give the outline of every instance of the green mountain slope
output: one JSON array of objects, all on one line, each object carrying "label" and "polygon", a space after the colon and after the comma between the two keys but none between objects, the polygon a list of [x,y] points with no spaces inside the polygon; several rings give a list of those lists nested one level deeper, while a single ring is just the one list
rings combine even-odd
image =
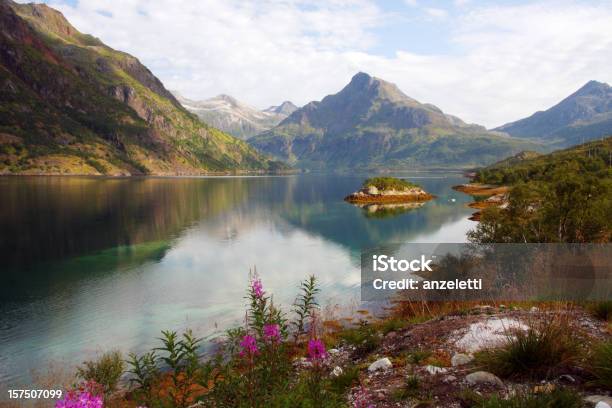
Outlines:
[{"label": "green mountain slope", "polygon": [[567,147],[612,134],[612,87],[608,84],[595,81],[590,81],[577,91],[546,111],[537,112],[529,117],[502,126],[494,130],[504,132],[515,137],[539,141],[562,147]]},{"label": "green mountain slope", "polygon": [[493,133],[480,126],[467,124],[453,116],[447,115],[433,105],[420,103],[402,93],[395,85],[359,72],[350,83],[337,94],[327,96],[321,102],[312,102],[294,112],[276,127],[269,131],[249,139],[249,143],[263,151],[297,166],[312,169],[396,168],[441,167],[448,168],[483,165],[523,150],[535,148],[533,144]]},{"label": "green mountain slope", "polygon": [[520,182],[537,181],[553,182],[563,168],[566,174],[582,175],[590,175],[600,179],[612,179],[612,135],[602,140],[594,141],[544,155],[540,155],[533,152],[524,152],[520,155],[515,156],[478,170],[475,180],[482,183],[512,185]]},{"label": "green mountain slope", "polygon": [[0,173],[43,174],[193,174],[234,170],[273,170],[281,165],[267,159],[246,144],[216,129],[200,123],[196,117],[185,110],[150,71],[131,55],[111,49],[96,38],[80,33],[57,11],[45,5],[21,5],[8,0],[0,0]]}]

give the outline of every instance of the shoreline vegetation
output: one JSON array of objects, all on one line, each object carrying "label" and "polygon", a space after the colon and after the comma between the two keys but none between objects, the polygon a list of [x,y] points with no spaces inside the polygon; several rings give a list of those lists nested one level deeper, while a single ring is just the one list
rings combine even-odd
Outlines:
[{"label": "shoreline vegetation", "polygon": [[453,187],[457,191],[472,195],[476,200],[468,206],[480,210],[469,218],[480,223],[468,238],[484,242],[610,242],[612,238],[612,185],[612,136],[545,155],[517,155],[493,165],[477,170],[471,174],[471,183]]},{"label": "shoreline vegetation", "polygon": [[427,192],[420,186],[402,179],[391,177],[375,177],[366,179],[363,183],[361,189],[345,197],[344,200],[350,203],[357,204],[396,204],[428,201],[436,197]]},{"label": "shoreline vegetation", "polygon": [[159,347],[140,355],[130,354],[127,358],[116,351],[109,351],[79,367],[70,387],[55,407],[146,407],[150,408],[241,407],[343,408],[432,407],[512,408],[524,407],[586,408],[611,400],[612,384],[612,305],[609,301],[576,305],[563,302],[539,302],[499,303],[406,301],[398,298],[384,314],[377,316],[366,310],[357,310],[353,317],[339,318],[318,305],[319,288],[313,275],[302,282],[291,311],[287,312],[276,306],[257,274],[250,277],[247,291],[245,321],[241,326],[227,330],[224,338],[211,353],[201,358],[202,339],[189,330],[182,334],[163,330]]}]

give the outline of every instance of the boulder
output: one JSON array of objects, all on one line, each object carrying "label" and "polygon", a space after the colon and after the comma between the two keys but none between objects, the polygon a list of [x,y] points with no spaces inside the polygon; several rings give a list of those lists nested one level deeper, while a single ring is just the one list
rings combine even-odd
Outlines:
[{"label": "boulder", "polygon": [[466,381],[471,385],[488,384],[500,386],[504,385],[501,379],[491,373],[483,371],[477,371],[466,376]]},{"label": "boulder", "polygon": [[467,364],[474,360],[474,357],[470,355],[461,353],[455,353],[451,359],[451,365],[454,367]]},{"label": "boulder", "polygon": [[333,377],[338,377],[342,375],[343,373],[343,371],[341,367],[337,366],[332,370],[331,375]]},{"label": "boulder", "polygon": [[[612,407],[612,397],[601,395],[592,395],[584,398],[585,401],[595,405],[596,408],[601,408]],[[602,405],[605,404],[607,405]]]},{"label": "boulder", "polygon": [[368,186],[367,190],[367,194],[372,195],[378,195],[379,193],[379,191],[377,187],[373,186]]},{"label": "boulder", "polygon": [[429,374],[434,375],[443,373],[447,372],[447,369],[445,368],[435,366],[431,365],[427,365],[426,367],[425,365],[425,369]]},{"label": "boulder", "polygon": [[392,364],[389,358],[385,357],[374,362],[368,367],[368,371],[370,372],[374,372],[378,370],[382,370],[385,371],[391,368],[392,368]]}]

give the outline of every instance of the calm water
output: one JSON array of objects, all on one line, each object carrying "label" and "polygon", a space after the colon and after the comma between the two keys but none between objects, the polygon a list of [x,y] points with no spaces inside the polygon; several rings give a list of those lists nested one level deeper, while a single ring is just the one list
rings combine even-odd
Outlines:
[{"label": "calm water", "polygon": [[299,281],[313,272],[321,279],[323,304],[345,304],[358,301],[360,248],[397,242],[461,242],[474,223],[466,219],[472,211],[464,205],[470,198],[451,190],[451,186],[466,181],[458,175],[420,173],[408,176],[439,197],[420,208],[392,216],[372,215],[341,200],[361,184],[362,176],[301,176],[279,177],[109,179],[45,177],[0,178],[0,355],[0,388],[27,383],[32,369],[43,368],[50,363],[75,364],[100,351],[118,347],[125,351],[142,351],[153,346],[160,330],[190,328],[205,337],[242,319],[244,299],[249,269],[256,267],[267,290],[274,293],[276,303],[291,304]]}]

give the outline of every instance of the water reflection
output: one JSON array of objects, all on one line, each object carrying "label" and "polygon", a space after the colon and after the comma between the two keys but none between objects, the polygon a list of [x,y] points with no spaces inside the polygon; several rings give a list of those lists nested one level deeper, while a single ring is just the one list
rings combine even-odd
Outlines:
[{"label": "water reflection", "polygon": [[389,218],[364,217],[363,210],[341,200],[363,182],[361,176],[308,176],[171,179],[167,178],[117,179],[66,178],[0,178],[0,252],[4,261],[0,278],[0,385],[25,381],[29,370],[53,359],[75,363],[97,351],[117,347],[135,352],[151,347],[160,330],[190,327],[202,336],[241,320],[244,292],[249,269],[256,266],[266,286],[280,304],[290,303],[300,280],[312,272],[322,279],[324,302],[344,302],[358,296],[360,248],[398,242],[438,240],[449,242],[463,241],[472,223],[465,218],[472,212],[464,205],[469,198],[449,188],[463,181],[459,176],[421,175],[427,178],[415,179],[438,198],[417,209]]}]

